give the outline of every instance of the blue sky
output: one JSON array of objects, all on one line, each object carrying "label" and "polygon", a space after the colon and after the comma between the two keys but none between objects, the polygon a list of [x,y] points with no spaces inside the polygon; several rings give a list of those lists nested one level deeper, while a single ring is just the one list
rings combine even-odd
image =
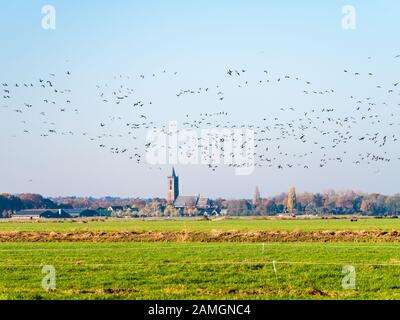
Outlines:
[{"label": "blue sky", "polygon": [[[34,192],[46,195],[70,195],[165,196],[166,176],[170,171],[170,166],[165,166],[160,170],[145,168],[109,154],[77,133],[83,131],[96,132],[99,124],[112,114],[121,116],[124,120],[137,121],[138,115],[122,108],[111,108],[101,105],[96,94],[96,84],[111,83],[115,75],[157,74],[157,80],[133,81],[129,84],[144,98],[155,102],[143,112],[161,126],[171,120],[184,121],[184,114],[197,115],[202,112],[229,111],[229,121],[237,123],[256,123],[263,117],[279,114],[279,108],[290,105],[297,106],[299,113],[313,106],[335,105],[336,112],[343,117],[349,114],[348,96],[374,94],[367,79],[353,81],[343,76],[343,69],[357,70],[362,73],[374,72],[378,83],[394,83],[399,72],[400,62],[393,59],[400,51],[398,43],[400,3],[396,1],[210,1],[57,1],[14,0],[1,5],[0,24],[2,47],[0,51],[0,82],[33,82],[52,73],[59,75],[71,70],[71,78],[59,77],[58,84],[70,87],[79,115],[48,112],[48,120],[56,123],[57,127],[75,132],[75,136],[40,139],[43,122],[38,113],[41,108],[42,93],[32,90],[10,102],[15,107],[26,101],[35,101],[34,108],[21,115],[0,108],[1,160],[0,192]],[[238,177],[228,167],[214,172],[199,166],[176,166],[182,182],[182,193],[230,197],[250,197],[257,184],[266,196],[286,191],[292,183],[301,191],[323,191],[329,189],[352,189],[370,192],[394,193],[400,191],[395,177],[399,172],[399,161],[389,165],[375,166],[355,166],[349,163],[308,170],[297,169],[281,171],[266,168],[258,169],[252,176]],[[286,74],[297,75],[310,80],[321,88],[334,88],[339,94],[328,99],[303,97],[295,85],[272,86],[268,89],[261,89],[255,85],[240,93],[225,76],[228,68],[246,68],[250,82],[256,82],[261,71],[267,69],[275,77]],[[207,98],[176,99],[175,94],[179,88],[217,85],[223,86],[227,97],[222,104]],[[57,27],[55,31],[44,31],[41,26],[41,8],[49,3],[57,9]],[[341,26],[343,5],[353,5],[357,11],[357,30],[345,31]],[[177,77],[162,76],[162,70],[179,72]],[[365,152],[362,146],[354,145],[351,152]],[[285,146],[290,150],[298,150],[296,143]],[[387,117],[388,112],[377,110],[381,118]],[[355,132],[362,133],[363,127],[356,127]],[[116,125],[113,129],[116,134],[121,128]],[[21,133],[29,127],[30,135]],[[396,104],[395,97],[389,103]],[[0,99],[0,105],[8,104]]]}]

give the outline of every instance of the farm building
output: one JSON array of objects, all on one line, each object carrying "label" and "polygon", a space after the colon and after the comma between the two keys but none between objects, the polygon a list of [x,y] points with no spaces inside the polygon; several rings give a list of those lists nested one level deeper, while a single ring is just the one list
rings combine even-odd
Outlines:
[{"label": "farm building", "polygon": [[71,218],[71,216],[63,210],[59,209],[34,209],[32,210],[22,210],[15,213],[11,215],[12,220],[13,219],[32,219],[51,218]]},{"label": "farm building", "polygon": [[82,209],[68,209],[62,210],[71,216],[72,218],[87,217],[91,217],[100,216],[100,214],[98,211],[90,209],[80,208]]},{"label": "farm building", "polygon": [[120,212],[125,210],[123,206],[110,206],[107,210],[110,212]]}]

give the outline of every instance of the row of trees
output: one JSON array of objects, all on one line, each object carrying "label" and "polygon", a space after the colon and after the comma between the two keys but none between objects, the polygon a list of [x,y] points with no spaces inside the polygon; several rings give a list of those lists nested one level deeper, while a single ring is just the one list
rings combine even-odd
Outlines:
[{"label": "row of trees", "polygon": [[341,192],[330,191],[323,194],[319,193],[314,194],[306,192],[296,195],[294,189],[291,189],[288,194],[282,194],[279,196],[268,199],[263,199],[257,204],[252,206],[255,214],[260,214],[264,213],[273,215],[283,213],[308,214],[359,214],[382,215],[396,215],[400,214],[400,194],[396,194],[392,196],[387,196],[375,193],[371,194],[361,194],[353,191]]},{"label": "row of trees", "polygon": [[25,209],[56,209],[60,208],[65,209],[69,208],[65,206],[60,206],[60,205],[48,199],[44,198],[40,195],[34,194],[21,194],[17,196],[9,194],[0,194],[0,215],[4,211],[17,211]]},{"label": "row of trees", "polygon": [[102,208],[107,208],[111,206],[116,206],[129,207],[134,208],[140,210],[150,203],[158,202],[164,205],[166,204],[166,200],[157,198],[153,199],[128,198],[108,197],[101,198],[87,197],[58,197],[56,198],[52,198],[51,200],[62,205],[74,208],[91,208],[95,209]]},{"label": "row of trees", "polygon": [[[295,189],[291,188],[288,193],[283,193],[277,196],[269,198],[257,198],[257,202],[244,199],[234,200],[216,199],[213,203],[213,207],[218,209],[222,214],[243,216],[256,215],[302,214],[358,214],[381,215],[400,215],[400,194],[388,196],[375,193],[371,194],[364,194],[351,191],[339,192],[332,191],[324,193],[301,193],[296,195]],[[101,199],[98,203],[95,198],[78,198],[80,200],[56,202],[35,194],[22,194],[18,195],[0,194],[0,214],[4,211],[17,211],[25,209],[40,209],[99,208],[101,203],[105,208],[110,203],[114,204],[118,201]],[[135,208],[140,216],[179,216],[182,212],[176,209],[173,205],[167,204],[165,199],[127,199],[123,201],[125,207]],[[186,208],[184,214],[194,216],[204,213],[196,208]],[[87,203],[82,199],[90,199]]]},{"label": "row of trees", "polygon": [[[344,192],[336,192],[332,191],[323,194],[319,193],[301,193],[296,195],[295,189],[291,188],[288,193],[284,193],[275,197],[269,198],[259,198],[256,204],[246,199],[232,200],[218,199],[214,201],[214,206],[222,215],[243,216],[254,216],[289,214],[303,215],[305,214],[316,215],[333,214],[337,215],[354,214],[379,215],[400,215],[400,194],[390,196],[386,196],[378,194],[360,194],[352,191]],[[158,201],[154,201],[143,207],[139,212],[140,216],[158,217],[165,216],[179,216],[183,212],[178,210],[172,206]],[[195,216],[205,212],[196,208],[186,208],[183,213],[186,215]]]}]

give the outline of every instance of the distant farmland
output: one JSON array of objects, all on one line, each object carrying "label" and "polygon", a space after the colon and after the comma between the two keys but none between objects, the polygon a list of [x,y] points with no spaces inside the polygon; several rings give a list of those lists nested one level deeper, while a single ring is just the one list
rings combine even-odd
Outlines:
[{"label": "distant farmland", "polygon": [[[4,238],[0,244],[0,299],[7,299],[400,299],[400,240],[398,234],[400,223],[399,219],[362,219],[355,222],[348,220],[267,220],[234,219],[217,221],[197,221],[193,220],[161,221],[124,220],[116,221],[67,221],[25,222],[4,221],[0,222],[0,236]],[[298,235],[316,233],[335,237],[341,234],[376,234],[383,237],[391,235],[382,242],[367,238],[360,244],[357,239],[326,241],[257,242],[255,238],[250,243],[244,238],[239,241],[191,241],[190,234],[234,235],[241,234],[262,234],[279,233]],[[143,234],[183,234],[190,235],[175,241],[118,241],[94,241],[90,238],[83,241],[68,241],[77,234],[92,234],[106,236],[114,234],[139,236]],[[42,289],[42,268],[46,265],[54,266],[56,273],[56,289],[50,292]],[[343,269],[346,265],[354,268],[356,279],[356,289],[343,288]],[[64,241],[42,241],[42,234],[67,236]],[[22,235],[29,233],[28,241],[8,241],[4,235]]]}]

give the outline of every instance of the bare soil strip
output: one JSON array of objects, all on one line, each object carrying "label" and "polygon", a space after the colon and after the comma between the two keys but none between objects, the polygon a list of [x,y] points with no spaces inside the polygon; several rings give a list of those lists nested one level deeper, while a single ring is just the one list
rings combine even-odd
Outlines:
[{"label": "bare soil strip", "polygon": [[168,232],[126,232],[122,231],[114,232],[90,232],[86,231],[74,232],[23,232],[0,232],[0,242],[107,242],[400,242],[400,231],[393,231],[389,232],[381,231],[322,231],[310,232],[294,231],[290,232],[280,231],[222,231],[200,232],[190,231]]}]

